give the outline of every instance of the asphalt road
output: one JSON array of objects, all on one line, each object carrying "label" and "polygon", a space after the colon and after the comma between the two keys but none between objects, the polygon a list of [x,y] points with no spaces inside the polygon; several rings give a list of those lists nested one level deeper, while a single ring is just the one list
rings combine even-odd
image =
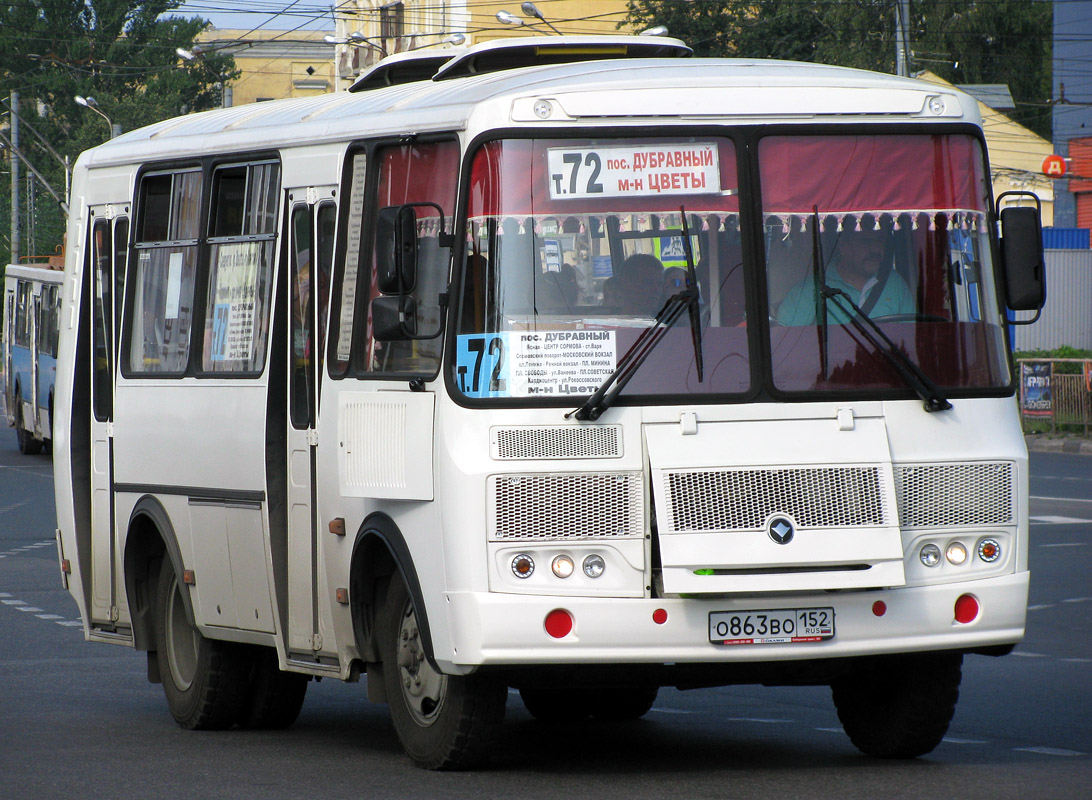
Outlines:
[{"label": "asphalt road", "polygon": [[125,648],[84,642],[72,599],[61,589],[54,543],[51,468],[48,456],[21,457],[11,430],[0,430],[0,800],[70,798],[298,798],[306,796],[365,798],[768,798],[1085,798],[1092,789],[1092,457],[1034,453],[1032,459],[1033,572],[1028,637],[1013,655],[998,659],[976,656],[966,659],[961,700],[948,738],[928,757],[908,762],[873,761],[858,754],[841,730],[827,689],[740,687],[684,692],[664,689],[649,716],[635,723],[551,726],[533,721],[513,694],[503,735],[489,768],[472,773],[436,774],[413,768],[398,749],[385,707],[368,704],[364,684],[313,683],[298,723],[287,731],[195,733],[178,729],[168,716],[160,687],[146,683],[144,656]]}]

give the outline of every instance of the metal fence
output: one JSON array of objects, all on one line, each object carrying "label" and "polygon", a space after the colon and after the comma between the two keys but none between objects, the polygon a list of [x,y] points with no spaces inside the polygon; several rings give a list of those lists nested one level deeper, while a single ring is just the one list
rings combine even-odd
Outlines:
[{"label": "metal fence", "polygon": [[1092,427],[1092,362],[1078,359],[1019,359],[1018,363],[1019,375],[1019,398],[1022,424],[1025,430],[1043,430],[1047,425],[1052,433],[1064,426],[1065,430],[1081,431],[1086,436]]}]

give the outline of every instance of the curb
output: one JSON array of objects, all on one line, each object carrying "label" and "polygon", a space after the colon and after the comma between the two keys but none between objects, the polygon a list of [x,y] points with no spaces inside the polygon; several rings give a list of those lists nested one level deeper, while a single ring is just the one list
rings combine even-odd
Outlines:
[{"label": "curb", "polygon": [[1092,455],[1092,440],[1076,437],[1051,437],[1041,434],[1025,435],[1026,446],[1030,452],[1043,452],[1088,455]]}]

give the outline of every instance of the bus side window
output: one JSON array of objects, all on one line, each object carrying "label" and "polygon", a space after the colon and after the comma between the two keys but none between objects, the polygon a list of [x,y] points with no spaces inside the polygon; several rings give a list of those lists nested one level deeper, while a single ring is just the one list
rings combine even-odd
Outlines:
[{"label": "bus side window", "polygon": [[96,220],[92,232],[91,256],[93,267],[93,335],[94,356],[93,369],[93,412],[98,421],[110,420],[112,401],[112,324],[113,320],[112,297],[114,282],[111,266],[112,256],[112,245],[109,220],[102,218]]},{"label": "bus side window", "polygon": [[[425,333],[438,330],[441,324],[439,298],[446,291],[450,264],[450,249],[439,245],[440,216],[433,204],[442,208],[445,232],[451,234],[459,158],[459,146],[454,140],[383,148],[378,153],[380,171],[375,205],[377,209],[412,204],[417,221],[417,265],[416,284],[409,293],[416,303],[418,331]],[[369,324],[357,362],[367,373],[432,374],[438,369],[442,348],[442,338],[389,342],[374,340]],[[368,308],[379,294],[374,251],[370,260],[367,296]]]},{"label": "bus side window", "polygon": [[274,161],[220,167],[214,170],[208,254],[208,293],[206,298],[201,371],[254,374],[262,372],[265,357],[276,228],[276,212],[279,189],[279,165]]},{"label": "bus side window", "polygon": [[134,271],[129,312],[129,347],[125,364],[129,374],[186,374],[193,317],[194,290],[200,221],[202,178],[200,171],[194,170],[146,175],[142,180],[138,210],[139,219],[136,245],[137,261]]}]

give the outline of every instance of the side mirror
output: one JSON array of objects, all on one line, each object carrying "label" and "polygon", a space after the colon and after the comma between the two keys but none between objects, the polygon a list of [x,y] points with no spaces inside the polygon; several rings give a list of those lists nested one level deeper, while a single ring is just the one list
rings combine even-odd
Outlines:
[{"label": "side mirror", "polygon": [[417,326],[417,313],[414,298],[410,296],[380,296],[372,299],[371,310],[373,335],[376,340],[385,342],[413,340],[416,336]]},{"label": "side mirror", "polygon": [[[1005,295],[1007,307],[1015,311],[1041,311],[1046,299],[1045,270],[1039,205],[1038,198],[1032,195],[1036,201],[1036,207],[1010,207],[1001,211],[1000,216],[1002,230],[1001,245],[1001,258],[1005,281]],[[997,200],[1011,194],[1030,195],[1024,192],[1005,192]]]},{"label": "side mirror", "polygon": [[380,209],[378,213],[376,237],[377,286],[383,294],[394,295],[412,292],[416,287],[417,252],[416,215],[412,206],[395,206]]}]

